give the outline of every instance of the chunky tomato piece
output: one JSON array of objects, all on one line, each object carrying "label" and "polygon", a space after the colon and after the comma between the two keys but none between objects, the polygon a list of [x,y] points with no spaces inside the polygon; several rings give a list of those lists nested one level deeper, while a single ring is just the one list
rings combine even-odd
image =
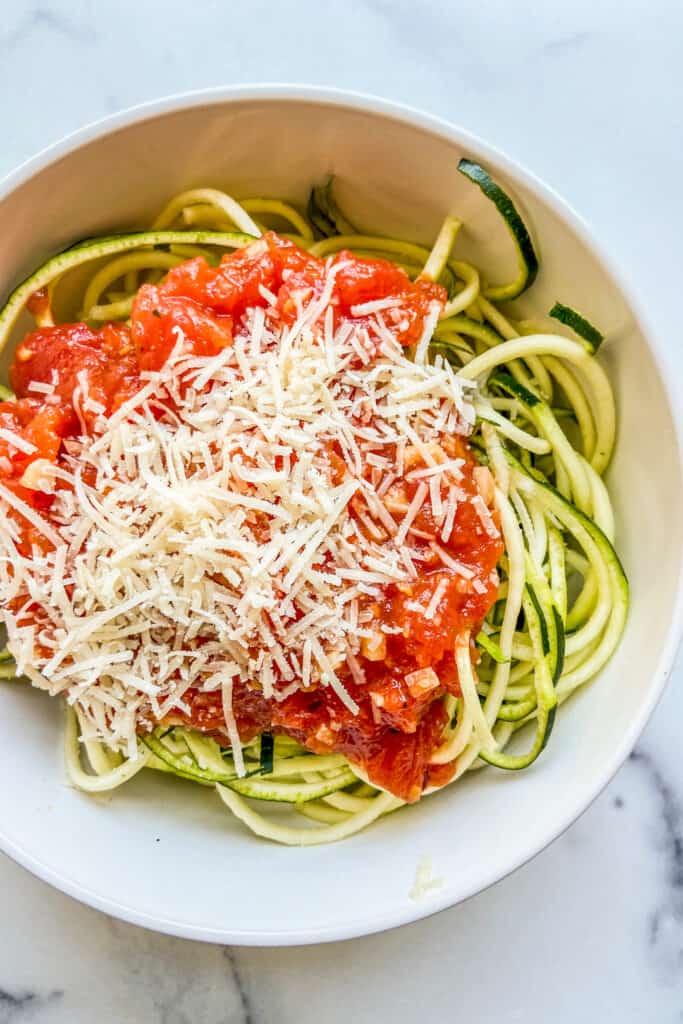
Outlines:
[{"label": "chunky tomato piece", "polygon": [[[362,763],[369,777],[379,786],[392,792],[408,802],[417,802],[425,788],[432,784],[433,770],[429,763],[432,753],[439,745],[447,723],[447,717],[442,702],[436,701],[431,703],[417,731],[409,736],[389,731],[382,735],[382,745],[371,750]],[[452,775],[455,766],[448,765],[448,775],[438,784],[444,784]],[[349,752],[349,760],[354,760],[353,754]]]},{"label": "chunky tomato piece", "polygon": [[221,315],[229,315],[238,320],[248,307],[267,305],[269,292],[277,297],[281,288],[280,307],[288,307],[288,299],[294,291],[310,294],[312,288],[324,278],[325,264],[290,242],[270,232],[262,238],[235,252],[224,254],[219,267],[210,267],[203,258],[191,260],[172,269],[158,288],[159,295],[188,298]]},{"label": "chunky tomato piece", "polygon": [[[419,666],[433,665],[441,660],[445,653],[453,650],[456,640],[467,626],[477,619],[476,606],[479,602],[473,601],[468,581],[456,573],[444,569],[400,587],[392,587],[387,599],[385,614],[387,622],[401,630],[400,647],[413,657]],[[439,599],[429,618],[425,612],[430,609],[433,597]]]},{"label": "chunky tomato piece", "polygon": [[29,452],[14,444],[9,436],[0,436],[0,477],[19,478],[31,462],[42,458],[52,462],[56,461],[62,440],[68,431],[71,416],[63,408],[43,405],[34,399],[22,399],[15,402],[0,402],[0,427],[9,434],[15,435],[35,450]]},{"label": "chunky tomato piece", "polygon": [[294,274],[305,273],[315,278],[324,266],[324,261],[313,256],[290,241],[281,237],[273,232],[269,232],[263,237],[269,249],[271,259],[276,270],[278,283],[282,282]]},{"label": "chunky tomato piece", "polygon": [[337,255],[335,262],[342,264],[342,269],[336,274],[336,284],[339,294],[341,306],[344,311],[349,311],[351,306],[407,293],[411,289],[416,289],[415,294],[419,294],[418,286],[412,285],[407,275],[402,269],[387,261],[375,259],[355,259],[349,251],[343,250]]},{"label": "chunky tomato piece", "polygon": [[404,346],[414,345],[420,340],[425,319],[434,303],[443,304],[447,297],[444,287],[432,282],[419,279],[413,283],[401,268],[385,260],[356,259],[348,251],[341,251],[334,261],[344,264],[335,279],[341,310],[344,314],[352,316],[352,307],[385,298],[396,298],[401,300],[399,324],[392,324],[393,332]]},{"label": "chunky tomato piece", "polygon": [[[257,735],[269,729],[271,725],[270,708],[259,690],[238,682],[233,689],[231,706],[241,740],[245,743]],[[185,694],[183,699],[191,709],[189,714],[180,710],[174,712],[167,721],[181,724],[189,724],[202,731],[225,736],[225,719],[220,692],[204,693],[196,688],[190,688]]]},{"label": "chunky tomato piece", "polygon": [[37,290],[30,295],[26,303],[26,309],[35,317],[38,322],[50,312],[50,299],[48,287],[44,287]]},{"label": "chunky tomato piece", "polygon": [[[71,433],[79,429],[79,420],[75,413],[74,396],[76,391],[76,404],[86,428],[94,422],[96,414],[83,406],[86,396],[110,413],[140,388],[139,367],[135,358],[128,328],[122,325],[107,324],[98,332],[81,323],[42,328],[29,334],[18,347],[10,373],[11,384],[19,397],[31,395],[30,382],[38,382],[55,387],[49,401],[57,401],[71,413]],[[87,396],[83,393],[82,381],[86,384]]]},{"label": "chunky tomato piece", "polygon": [[[51,492],[54,482],[47,465],[57,461],[63,438],[68,434],[70,426],[70,413],[63,408],[43,405],[37,400],[21,399],[0,403],[0,429],[9,432],[7,436],[0,435],[0,481],[23,502],[40,511],[48,510],[53,501]],[[33,547],[43,551],[49,550],[51,545],[42,532],[10,506],[6,513],[18,527],[17,549],[21,555],[28,557]],[[31,447],[31,452],[17,445],[9,435],[15,436]]]},{"label": "chunky tomato piece", "polygon": [[189,297],[217,313],[238,318],[249,306],[262,305],[266,302],[260,291],[261,285],[271,290],[276,283],[277,270],[266,240],[258,240],[245,248],[224,256],[218,267],[210,267],[203,258],[197,258],[172,269],[159,287],[160,295]]},{"label": "chunky tomato piece", "polygon": [[137,293],[132,312],[132,338],[136,348],[141,370],[157,370],[161,368],[176,345],[181,342],[183,353],[211,357],[232,343],[232,318],[228,316],[217,316],[193,299],[183,296],[168,295],[158,287],[144,284]]},{"label": "chunky tomato piece", "polygon": [[430,764],[427,769],[426,778],[425,789],[436,788],[440,788],[444,786],[453,779],[457,768],[457,761],[452,761],[442,764]]},{"label": "chunky tomato piece", "polygon": [[313,751],[319,753],[341,752],[365,770],[372,781],[409,802],[419,799],[427,779],[429,759],[447,724],[445,711],[440,700],[425,703],[418,722],[409,733],[378,722],[370,694],[346,680],[345,687],[360,706],[356,716],[344,706],[334,693],[322,688],[311,692],[299,691],[273,708],[273,724],[276,730],[281,729]]}]

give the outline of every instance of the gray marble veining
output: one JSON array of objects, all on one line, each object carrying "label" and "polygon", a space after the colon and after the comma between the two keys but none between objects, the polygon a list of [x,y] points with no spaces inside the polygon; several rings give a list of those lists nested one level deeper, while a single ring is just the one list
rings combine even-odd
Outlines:
[{"label": "gray marble veining", "polygon": [[61,999],[64,994],[62,990],[55,990],[44,993],[27,989],[16,990],[0,989],[0,1024],[9,1024],[16,1020],[34,1018],[45,1009]]},{"label": "gray marble veining", "polygon": [[630,756],[630,761],[641,769],[644,774],[651,797],[656,799],[658,807],[659,844],[664,868],[663,878],[662,897],[648,914],[648,938],[658,973],[664,982],[674,985],[683,967],[683,817],[680,804],[680,797],[673,780],[666,777],[658,760],[641,745]]},{"label": "gray marble veining", "polygon": [[[156,95],[227,82],[304,80],[374,92],[430,109],[490,139],[545,177],[585,213],[647,303],[655,329],[681,351],[677,279],[683,207],[678,191],[652,187],[651,167],[665,168],[668,181],[683,179],[681,136],[683,8],[677,0],[575,0],[573,4],[492,1],[475,5],[447,0],[329,0],[180,3],[176,0],[47,0],[4,4],[0,32],[0,85],[5,121],[0,174],[70,129],[114,110]],[[307,949],[221,949],[157,935],[107,918],[49,889],[7,860],[0,858],[0,1024],[78,1024],[94,1020],[130,1024],[235,1024],[395,1021],[463,1019],[483,1024],[607,1022],[669,1024],[683,1021],[683,747],[678,736],[683,715],[683,681],[680,667],[636,752],[585,816],[529,866],[461,907],[386,935]]]}]

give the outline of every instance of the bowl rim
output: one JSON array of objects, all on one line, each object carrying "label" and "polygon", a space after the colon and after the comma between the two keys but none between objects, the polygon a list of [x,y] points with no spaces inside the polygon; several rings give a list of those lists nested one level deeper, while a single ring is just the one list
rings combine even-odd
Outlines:
[{"label": "bowl rim", "polygon": [[[195,107],[243,101],[286,102],[323,105],[368,113],[400,122],[458,144],[494,161],[504,172],[540,197],[593,253],[607,277],[623,296],[649,349],[664,390],[674,428],[673,438],[680,475],[683,482],[683,414],[678,413],[672,382],[675,378],[673,360],[649,323],[635,285],[611,254],[607,254],[582,216],[550,186],[498,148],[451,121],[406,104],[359,91],[305,84],[260,83],[214,87],[182,92],[139,103],[93,121],[51,143],[0,178],[0,202],[48,166],[109,134],[154,118]],[[229,928],[208,928],[141,911],[78,884],[0,833],[0,850],[40,879],[85,904],[133,924],[180,937],[216,943],[255,946],[297,945],[342,940],[376,933],[423,919],[470,899],[523,866],[563,834],[594,802],[627,758],[657,706],[672,669],[683,632],[683,553],[678,566],[676,597],[664,643],[658,659],[647,699],[638,717],[630,725],[601,775],[566,808],[561,826],[542,841],[532,843],[515,857],[502,874],[493,871],[463,894],[447,884],[428,900],[378,915],[371,913],[340,925],[251,931]]]}]

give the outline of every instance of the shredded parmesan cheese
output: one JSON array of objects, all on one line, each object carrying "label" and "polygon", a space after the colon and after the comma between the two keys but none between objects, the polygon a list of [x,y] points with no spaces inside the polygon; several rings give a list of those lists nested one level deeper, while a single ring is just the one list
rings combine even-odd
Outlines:
[{"label": "shredded parmesan cheese", "polygon": [[[143,388],[107,419],[88,393],[87,373],[80,373],[74,404],[94,414],[94,435],[69,439],[54,475],[37,462],[26,471],[25,485],[55,492],[48,519],[0,483],[0,602],[9,645],[20,672],[79,707],[86,735],[135,756],[137,732],[188,706],[184,699],[189,687],[220,694],[238,772],[243,766],[232,700],[235,685],[249,683],[277,701],[298,687],[329,686],[352,713],[358,711],[337,670],[344,662],[357,684],[364,679],[358,658],[363,640],[381,650],[385,637],[366,628],[381,585],[414,579],[417,570],[406,540],[424,503],[431,501],[446,543],[454,521],[459,461],[433,458],[446,427],[467,435],[473,421],[471,396],[446,363],[428,364],[425,355],[439,309],[427,316],[415,363],[404,354],[389,323],[402,325],[399,300],[362,303],[352,310],[364,323],[343,322],[335,329],[330,303],[338,264],[330,266],[322,295],[300,302],[294,325],[281,321],[274,295],[261,287],[267,306],[248,310],[236,328],[232,346],[209,358],[192,355],[178,327],[174,349],[160,372],[145,375]],[[418,460],[413,498],[396,519],[388,495],[403,473]],[[52,547],[18,556],[17,516],[29,522]],[[446,588],[439,584],[423,614],[432,619]],[[34,447],[3,430],[0,437],[27,455]],[[444,565],[466,577],[468,571],[435,545]],[[483,502],[479,514],[485,529],[496,528]],[[55,478],[69,483],[53,489]]]}]

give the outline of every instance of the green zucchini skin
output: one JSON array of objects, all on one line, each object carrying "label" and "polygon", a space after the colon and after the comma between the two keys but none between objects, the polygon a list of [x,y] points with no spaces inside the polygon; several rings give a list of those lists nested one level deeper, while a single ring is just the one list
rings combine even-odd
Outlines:
[{"label": "green zucchini skin", "polygon": [[308,219],[310,220],[316,230],[319,239],[323,239],[332,237],[338,233],[335,224],[327,215],[318,203],[316,193],[320,190],[313,188],[310,193],[306,211]]},{"label": "green zucchini skin", "polygon": [[533,408],[542,404],[541,399],[536,395],[513,378],[507,371],[497,370],[491,377],[489,383],[498,387],[509,394],[510,396],[518,399],[530,408]]},{"label": "green zucchini skin", "polygon": [[580,337],[589,344],[593,352],[597,351],[604,338],[603,334],[580,313],[571,307],[556,301],[548,315],[557,320],[574,331]]},{"label": "green zucchini skin", "polygon": [[517,251],[519,263],[519,274],[517,279],[508,285],[489,287],[485,293],[492,301],[507,301],[518,297],[534,283],[539,269],[539,261],[530,234],[511,197],[498,185],[484,168],[468,158],[462,158],[458,165],[458,171],[479,187],[483,194],[494,204],[504,221]]},{"label": "green zucchini skin", "polygon": [[309,218],[323,238],[338,235],[357,235],[357,229],[342,211],[336,201],[333,191],[334,175],[329,175],[325,182],[312,188],[309,197],[307,212]]},{"label": "green zucchini skin", "polygon": [[475,641],[478,647],[487,654],[498,664],[505,663],[507,660],[500,649],[499,645],[486,634],[481,631],[476,636]]},{"label": "green zucchini skin", "polygon": [[152,752],[155,756],[167,766],[169,771],[185,779],[202,784],[212,786],[218,783],[231,784],[236,777],[235,773],[229,772],[227,766],[224,774],[208,769],[202,769],[189,754],[185,757],[175,755],[161,742],[160,738],[152,733],[139,737],[142,741]]},{"label": "green zucchini skin", "polygon": [[[276,777],[267,777],[273,770],[274,744],[272,734],[263,734],[259,768],[241,777],[226,763],[224,771],[202,767],[189,750],[186,754],[174,753],[158,734],[149,733],[140,737],[141,741],[157,758],[156,767],[182,778],[205,786],[224,785],[243,796],[258,800],[295,804],[316,800],[345,788],[357,781],[356,776],[350,768],[342,767],[328,778],[321,778],[315,782],[283,781]],[[316,755],[310,755],[311,771],[315,773]],[[263,741],[266,735],[270,740]]]},{"label": "green zucchini skin", "polygon": [[274,749],[274,739],[272,733],[263,733],[260,738],[260,773],[267,774],[273,771]]}]

